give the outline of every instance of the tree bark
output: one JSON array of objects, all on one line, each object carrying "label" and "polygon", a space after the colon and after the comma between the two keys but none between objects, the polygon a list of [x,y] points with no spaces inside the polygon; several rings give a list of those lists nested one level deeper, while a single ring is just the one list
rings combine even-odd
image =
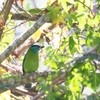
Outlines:
[{"label": "tree bark", "polygon": [[20,36],[12,43],[0,54],[0,63],[8,57],[14,50],[18,47],[27,39],[34,33],[45,23],[50,20],[50,17],[46,15],[44,15],[38,19],[34,25],[33,25],[25,32]]}]

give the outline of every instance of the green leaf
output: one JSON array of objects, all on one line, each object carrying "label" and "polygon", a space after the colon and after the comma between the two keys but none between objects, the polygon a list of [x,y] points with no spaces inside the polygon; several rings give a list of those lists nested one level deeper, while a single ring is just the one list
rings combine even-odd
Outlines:
[{"label": "green leaf", "polygon": [[27,11],[32,14],[32,15],[37,14],[41,12],[42,12],[42,10],[38,8],[33,8],[35,9],[31,9]]},{"label": "green leaf", "polygon": [[93,46],[96,46],[94,45],[100,44],[100,37],[95,36],[93,39]]},{"label": "green leaf", "polygon": [[79,53],[82,53],[82,49],[81,45],[75,45],[75,46]]},{"label": "green leaf", "polygon": [[88,46],[92,46],[91,45],[93,42],[93,33],[91,31],[87,31],[86,34],[87,37],[86,42]]},{"label": "green leaf", "polygon": [[44,65],[46,65],[50,63],[52,61],[50,59],[46,59],[44,62]]},{"label": "green leaf", "polygon": [[69,47],[70,51],[74,48],[75,42],[72,36],[70,36],[69,39]]},{"label": "green leaf", "polygon": [[85,26],[85,29],[89,31],[91,28],[87,23]]},{"label": "green leaf", "polygon": [[68,13],[67,1],[68,0],[62,0],[61,3],[62,6],[65,12]]},{"label": "green leaf", "polygon": [[99,25],[100,19],[100,15],[98,13],[93,20],[93,24],[97,27]]},{"label": "green leaf", "polygon": [[73,38],[73,36],[70,36],[69,39],[69,49],[71,53],[71,54],[75,53],[75,47],[76,43]]},{"label": "green leaf", "polygon": [[49,12],[46,14],[51,17],[51,18],[54,23],[57,18],[60,12],[60,8],[58,7],[52,7],[54,8],[49,7]]},{"label": "green leaf", "polygon": [[42,88],[45,93],[48,94],[49,94],[50,91],[51,93],[50,85],[49,85],[45,82]]},{"label": "green leaf", "polygon": [[54,9],[50,6],[46,6],[48,7],[46,9],[50,11]]},{"label": "green leaf", "polygon": [[99,44],[97,51],[99,54],[100,52],[100,46]]},{"label": "green leaf", "polygon": [[42,88],[42,84],[37,84],[36,86],[36,90],[38,90]]},{"label": "green leaf", "polygon": [[53,69],[57,69],[58,67],[55,61],[51,61],[50,63],[50,67]]},{"label": "green leaf", "polygon": [[52,50],[52,46],[49,46],[45,49],[48,51]]},{"label": "green leaf", "polygon": [[28,2],[25,7],[25,9],[27,12],[30,8],[30,3]]},{"label": "green leaf", "polygon": [[79,25],[78,25],[81,30],[83,30],[86,23],[86,16],[85,15],[83,16],[79,19]]},{"label": "green leaf", "polygon": [[47,97],[47,100],[56,100],[53,96],[49,94]]},{"label": "green leaf", "polygon": [[79,18],[84,16],[84,14],[82,12],[81,14],[77,14],[76,17]]},{"label": "green leaf", "polygon": [[85,9],[84,8],[83,4],[82,4],[78,2],[77,1],[78,10],[77,8],[78,13],[80,13],[84,12]]},{"label": "green leaf", "polygon": [[42,77],[40,77],[36,80],[39,82],[45,82],[45,79]]},{"label": "green leaf", "polygon": [[94,72],[95,73],[91,73],[90,77],[89,75],[90,78],[88,82],[90,83],[90,88],[91,88],[96,91],[97,90],[99,85],[100,79],[99,80],[100,75]]},{"label": "green leaf", "polygon": [[67,24],[69,27],[70,29],[72,27],[73,23],[73,22],[72,18],[69,17],[67,21],[68,21]]}]

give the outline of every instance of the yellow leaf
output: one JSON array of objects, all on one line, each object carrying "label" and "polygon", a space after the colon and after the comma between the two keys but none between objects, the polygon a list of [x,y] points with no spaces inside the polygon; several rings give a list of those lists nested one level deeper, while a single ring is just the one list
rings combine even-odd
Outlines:
[{"label": "yellow leaf", "polygon": [[55,22],[57,27],[59,24],[59,19],[58,18],[52,22],[55,24]]},{"label": "yellow leaf", "polygon": [[84,29],[84,27],[86,23],[86,16],[84,14],[84,16],[80,18],[79,23],[79,28]]},{"label": "yellow leaf", "polygon": [[4,100],[5,99],[0,96],[0,100]]},{"label": "yellow leaf", "polygon": [[33,35],[33,38],[35,42],[40,38],[41,34],[41,30],[38,29]]},{"label": "yellow leaf", "polygon": [[66,13],[68,13],[68,7],[66,1],[67,0],[62,0],[61,3],[62,6]]},{"label": "yellow leaf", "polygon": [[55,0],[47,0],[46,6],[47,4],[47,6],[52,4]]},{"label": "yellow leaf", "polygon": [[7,73],[5,69],[4,71],[4,69],[0,67],[0,76],[1,76],[5,73]]},{"label": "yellow leaf", "polygon": [[0,100],[11,100],[10,94],[11,94],[10,90],[7,91],[0,94]]},{"label": "yellow leaf", "polygon": [[65,15],[59,14],[59,15],[56,19],[56,21],[55,19],[53,23],[56,23],[56,26],[58,26],[60,22],[63,23],[65,23],[64,19],[65,17]]}]

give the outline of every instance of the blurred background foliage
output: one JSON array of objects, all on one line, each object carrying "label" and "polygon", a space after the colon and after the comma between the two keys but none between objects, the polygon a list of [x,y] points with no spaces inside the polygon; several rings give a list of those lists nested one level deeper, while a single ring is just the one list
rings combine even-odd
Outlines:
[{"label": "blurred background foliage", "polygon": [[[0,94],[0,100],[13,100],[13,98],[17,99],[20,98],[24,100],[30,100],[42,90],[43,90],[44,94],[37,100],[79,100],[79,98],[82,98],[82,100],[100,100],[100,95],[98,91],[99,84],[100,80],[100,73],[97,73],[97,71],[100,71],[99,65],[99,61],[96,60],[91,58],[91,57],[84,60],[79,59],[81,60],[78,62],[76,60],[77,58],[87,54],[90,53],[95,53],[99,54],[100,50],[100,34],[99,36],[100,30],[100,10],[99,12],[100,5],[100,1],[98,0],[95,1],[91,0],[49,0],[45,1],[45,6],[41,8],[35,5],[40,3],[38,1],[36,4],[34,0],[33,4],[34,2],[34,7],[31,7],[31,3],[26,1],[27,0],[15,0],[12,5],[12,10],[9,12],[7,20],[5,24],[3,17],[5,13],[2,12],[0,16],[0,29],[4,31],[3,32],[1,36],[0,47],[0,52],[1,52],[11,43],[19,36],[27,29],[37,20],[36,18],[37,18],[45,14],[46,14],[51,17],[51,22],[46,23],[39,29],[23,44],[12,53],[3,63],[8,69],[6,72],[2,67],[0,70],[0,76],[8,71],[11,73],[15,74],[17,68],[21,69],[21,64],[24,55],[29,46],[29,43],[35,44],[37,43],[45,46],[45,50],[44,48],[40,53],[40,66],[39,70],[45,71],[44,70],[52,71],[56,72],[56,74],[52,74],[47,77],[46,79],[42,78],[37,79],[37,83],[34,87],[36,88],[35,93],[36,91],[36,94],[32,96],[28,96],[26,92],[25,97],[22,95],[17,97],[12,91],[7,91],[6,93]],[[65,78],[61,80],[59,79],[56,83],[53,83],[56,79],[60,77],[59,71],[63,71],[64,72],[69,71]],[[85,91],[86,87],[88,87],[89,89],[87,91],[91,88],[92,89],[90,92],[90,96],[89,97],[87,92],[86,94]],[[17,17],[17,18],[13,19],[14,14],[18,15],[15,13],[20,13]],[[18,22],[17,23],[18,18],[23,18]],[[34,21],[30,19],[36,16],[34,20]],[[3,2],[5,4],[7,0]],[[91,94],[91,92],[93,90],[93,94]],[[87,96],[87,99],[83,98]],[[6,98],[3,96],[6,95]],[[12,71],[13,67],[14,71]],[[7,98],[11,98],[9,99],[5,99]]]}]

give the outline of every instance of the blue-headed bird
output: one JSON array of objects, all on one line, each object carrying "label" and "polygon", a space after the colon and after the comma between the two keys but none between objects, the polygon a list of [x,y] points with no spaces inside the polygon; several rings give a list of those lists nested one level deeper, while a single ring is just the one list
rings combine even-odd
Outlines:
[{"label": "blue-headed bird", "polygon": [[[23,68],[23,73],[29,73],[34,72],[38,69],[39,65],[39,54],[38,53],[40,49],[44,47],[45,46],[33,45],[32,45],[28,50],[25,56],[23,62],[23,66],[22,64]],[[25,87],[27,88],[31,88],[31,84],[26,84]]]}]

